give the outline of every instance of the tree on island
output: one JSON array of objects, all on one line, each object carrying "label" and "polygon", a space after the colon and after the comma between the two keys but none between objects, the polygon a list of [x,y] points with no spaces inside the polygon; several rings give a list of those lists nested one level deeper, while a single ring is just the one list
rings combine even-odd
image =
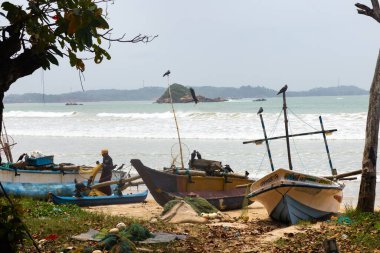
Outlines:
[{"label": "tree on island", "polygon": [[[370,90],[369,107],[367,117],[365,145],[363,154],[362,167],[362,177],[360,187],[357,209],[366,212],[374,212],[376,189],[376,168],[378,144],[379,123],[380,115],[380,52],[379,52],[373,80],[371,86]],[[380,23],[380,6],[378,0],[371,0],[373,9],[363,4],[357,3],[355,5],[359,14],[366,15],[371,17]]]},{"label": "tree on island", "polygon": [[124,35],[117,38],[112,38],[112,31],[107,21],[108,13],[101,8],[106,6],[111,0],[25,0],[25,6],[5,2],[1,3],[0,18],[0,24],[8,24],[0,27],[0,126],[2,126],[3,114],[3,102],[4,94],[17,79],[30,75],[39,68],[46,70],[51,68],[51,64],[58,65],[57,57],[68,58],[71,66],[82,72],[85,70],[85,60],[93,59],[98,65],[105,57],[108,61],[111,57],[104,47],[109,47],[109,43],[116,41],[133,43],[144,42],[149,42],[158,36],[146,36],[140,34],[131,39],[124,39]]}]

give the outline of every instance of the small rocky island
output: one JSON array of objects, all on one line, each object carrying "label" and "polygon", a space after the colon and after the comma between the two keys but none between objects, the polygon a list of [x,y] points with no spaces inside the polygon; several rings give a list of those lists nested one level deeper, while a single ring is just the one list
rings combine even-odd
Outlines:
[{"label": "small rocky island", "polygon": [[[170,86],[173,103],[190,103],[194,101],[191,95],[189,88],[186,87],[180,84],[175,83],[171,85]],[[203,96],[199,95],[196,95],[197,99],[201,102],[223,102],[228,100],[219,97],[215,98],[207,98]],[[170,103],[169,89],[166,89],[164,93],[160,98],[155,101],[158,103]],[[196,94],[196,89],[195,92]]]}]

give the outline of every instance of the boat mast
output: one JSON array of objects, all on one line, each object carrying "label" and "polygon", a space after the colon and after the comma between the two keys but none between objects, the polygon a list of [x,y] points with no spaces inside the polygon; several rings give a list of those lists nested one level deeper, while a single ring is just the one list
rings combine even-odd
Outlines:
[{"label": "boat mast", "polygon": [[169,73],[164,75],[164,76],[166,75],[167,76],[168,88],[170,100],[171,105],[174,118],[176,126],[178,140],[179,144],[180,152],[181,164],[181,168],[184,169],[183,155],[181,141],[179,129],[177,120],[174,107],[173,104],[171,91],[169,78],[170,71],[168,71]]},{"label": "boat mast", "polygon": [[287,149],[288,159],[289,169],[291,170],[293,169],[292,165],[291,156],[290,145],[289,140],[288,125],[287,112],[286,99],[286,95],[287,85],[285,85],[277,94],[277,95],[282,93],[283,95],[283,105],[284,117],[285,129],[286,139]]},{"label": "boat mast", "polygon": [[330,155],[329,148],[327,142],[326,136],[326,132],[325,132],[323,123],[322,118],[323,117],[319,116],[320,123],[322,131],[322,133],[324,140],[326,150],[328,158],[331,171],[332,175],[335,176],[337,175],[337,170],[333,168],[333,167]]},{"label": "boat mast", "polygon": [[269,144],[266,132],[264,121],[262,115],[263,110],[261,106],[258,113],[259,114],[263,130],[264,134],[264,136],[266,144],[268,155],[272,171],[274,171],[274,167],[271,155],[271,150],[270,152]]}]

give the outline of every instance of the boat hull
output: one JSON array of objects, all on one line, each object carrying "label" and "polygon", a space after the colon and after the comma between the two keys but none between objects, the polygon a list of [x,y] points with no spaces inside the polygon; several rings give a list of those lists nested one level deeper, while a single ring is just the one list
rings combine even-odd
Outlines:
[{"label": "boat hull", "polygon": [[74,204],[80,206],[88,206],[111,205],[121,204],[136,203],[144,202],[148,194],[148,190],[143,192],[130,194],[119,196],[114,195],[110,196],[87,196],[79,198],[73,197],[62,196],[58,196],[54,194],[49,195],[52,202],[56,204]]},{"label": "boat hull", "polygon": [[194,196],[195,195],[204,198],[219,210],[225,210],[242,209],[246,194],[248,193],[246,188],[236,188],[237,185],[251,184],[253,181],[246,178],[233,178],[228,177],[226,181],[224,177],[208,176],[191,176],[191,178],[187,175],[180,175],[152,169],[143,165],[141,161],[137,159],[132,159],[131,163],[140,175],[156,202],[162,206],[163,206],[169,201],[178,197]]},{"label": "boat hull", "polygon": [[342,191],[345,186],[326,179],[282,169],[278,169],[265,177],[252,184],[251,189],[251,193],[247,196],[253,201],[257,201],[263,204],[271,218],[278,221],[290,224],[295,224],[301,220],[305,220],[320,219],[331,215],[338,212],[340,208],[340,204],[343,196]]},{"label": "boat hull", "polygon": [[[49,191],[57,195],[66,196],[71,196],[75,188],[74,180],[85,181],[90,177],[91,173],[82,173],[78,170],[74,171],[46,170],[34,170],[14,169],[0,166],[0,180],[8,194],[18,197],[29,197],[37,199],[47,199]],[[99,175],[96,176],[96,182],[99,178]],[[0,194],[3,194],[1,190],[0,189]]]}]

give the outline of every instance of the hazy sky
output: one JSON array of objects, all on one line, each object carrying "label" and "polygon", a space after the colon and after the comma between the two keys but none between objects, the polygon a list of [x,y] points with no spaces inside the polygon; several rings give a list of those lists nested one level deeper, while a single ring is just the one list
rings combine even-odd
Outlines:
[{"label": "hazy sky", "polygon": [[[85,79],[84,86],[85,90],[112,88],[119,89],[133,89],[145,86],[166,86],[166,80],[161,76],[168,68],[172,72],[171,81],[194,87],[203,85],[220,86],[262,85],[277,90],[287,83],[290,90],[306,90],[311,88],[341,85],[354,85],[369,90],[380,45],[380,25],[371,18],[357,14],[354,3],[358,1],[342,0],[294,0],[290,1],[278,0],[269,1],[265,0],[195,0],[189,1],[167,0],[115,0],[115,4],[109,6],[110,22],[117,36],[126,33],[129,38],[140,33],[160,36],[152,42],[147,44],[113,43],[109,51],[112,57],[111,61],[105,61],[98,66],[90,61],[86,63]],[[69,66],[67,60],[60,60],[60,67],[53,66],[51,72],[38,70],[31,76],[20,79],[12,86],[8,93],[42,92],[42,84],[41,77],[44,76],[45,94],[64,93],[81,89],[77,71]],[[364,4],[370,5],[370,0],[359,0]]]}]

